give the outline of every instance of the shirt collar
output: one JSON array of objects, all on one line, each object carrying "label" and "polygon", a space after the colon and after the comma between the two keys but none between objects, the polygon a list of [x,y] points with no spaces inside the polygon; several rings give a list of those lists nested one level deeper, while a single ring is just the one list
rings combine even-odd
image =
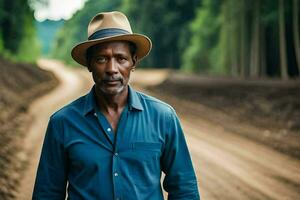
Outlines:
[{"label": "shirt collar", "polygon": [[[142,107],[141,101],[136,91],[130,86],[128,86],[128,102],[129,108],[130,110],[134,109],[142,111],[143,109],[143,105]],[[85,99],[85,101],[83,113],[85,115],[92,111],[96,111],[96,107],[95,92],[95,86],[93,86],[91,90],[87,95]]]},{"label": "shirt collar", "polygon": [[85,100],[83,114],[86,115],[90,112],[92,111],[96,111],[96,107],[95,94],[95,86],[93,86],[90,92],[86,95]]},{"label": "shirt collar", "polygon": [[128,86],[129,90],[128,88],[128,93],[129,97],[128,100],[129,108],[131,111],[134,107],[134,109],[142,111],[143,110],[143,106],[142,105],[141,100],[138,95],[136,91],[130,86]]}]

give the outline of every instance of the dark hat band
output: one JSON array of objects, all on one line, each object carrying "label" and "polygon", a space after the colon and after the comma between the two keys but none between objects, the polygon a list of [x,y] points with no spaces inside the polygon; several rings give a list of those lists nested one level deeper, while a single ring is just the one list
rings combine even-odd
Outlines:
[{"label": "dark hat band", "polygon": [[123,29],[113,28],[109,28],[107,29],[102,29],[97,31],[90,36],[89,35],[88,40],[92,40],[99,39],[107,37],[115,36],[120,35],[126,34],[130,34],[131,33]]}]

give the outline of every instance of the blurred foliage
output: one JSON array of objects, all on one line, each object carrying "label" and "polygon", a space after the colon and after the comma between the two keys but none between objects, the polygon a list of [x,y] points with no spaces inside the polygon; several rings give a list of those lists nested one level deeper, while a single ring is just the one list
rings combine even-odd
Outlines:
[{"label": "blurred foliage", "polygon": [[53,56],[73,64],[70,54],[72,47],[76,44],[87,39],[87,26],[90,19],[98,12],[117,10],[123,11],[128,17],[134,32],[142,33],[150,37],[153,43],[153,48],[149,56],[142,61],[141,66],[146,67],[166,67],[180,69],[190,72],[194,72],[255,78],[268,76],[285,78],[299,76],[300,64],[299,45],[299,4],[297,0],[255,0],[251,1],[243,0],[169,0],[157,1],[145,0],[141,1],[135,0],[100,1],[94,0],[89,0],[83,9],[77,12],[72,19],[67,21],[56,39]]},{"label": "blurred foliage", "polygon": [[35,31],[33,13],[31,9],[27,0],[20,0],[16,1],[6,0],[0,0],[0,55],[7,57],[14,60],[28,62],[33,62],[39,55],[39,46],[36,38]]},{"label": "blurred foliage", "polygon": [[191,37],[191,32],[188,27],[188,22],[192,20],[195,16],[195,9],[199,4],[199,0],[191,0],[187,1],[183,0],[171,0],[157,1],[145,0],[141,1],[135,0],[124,0],[121,8],[129,17],[134,31],[143,33],[149,36],[153,43],[153,48],[151,53],[141,65],[143,66],[158,67],[166,67],[179,68],[181,65],[181,58],[189,38]]},{"label": "blurred foliage", "polygon": [[214,67],[212,64],[217,58],[213,56],[216,49],[218,42],[218,35],[220,27],[220,19],[219,15],[221,4],[221,0],[203,0],[201,6],[198,6],[195,19],[190,23],[190,27],[192,34],[190,41],[190,45],[187,45],[186,50],[183,55],[183,69],[186,71],[204,71]]},{"label": "blurred foliage", "polygon": [[[190,39],[183,57],[183,69],[186,71],[228,75],[255,78],[269,76],[275,76],[283,78],[299,76],[300,69],[299,56],[296,52],[299,51],[299,15],[299,9],[292,10],[293,7],[299,7],[296,0],[255,0],[251,1],[243,0],[202,0],[201,4],[197,9],[197,15],[189,25],[193,35]],[[282,10],[282,18],[279,17],[280,10]],[[283,26],[278,26],[281,22]]]}]

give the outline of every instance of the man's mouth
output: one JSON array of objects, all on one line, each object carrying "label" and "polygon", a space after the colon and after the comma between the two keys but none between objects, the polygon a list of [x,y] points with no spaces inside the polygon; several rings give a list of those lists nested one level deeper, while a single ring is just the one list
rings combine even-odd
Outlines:
[{"label": "man's mouth", "polygon": [[105,76],[107,77],[103,77],[102,81],[105,85],[110,86],[115,86],[121,84],[123,84],[123,80],[122,77],[116,76]]},{"label": "man's mouth", "polygon": [[104,80],[104,83],[108,85],[115,85],[120,83],[122,81],[118,79],[113,79],[115,80]]}]

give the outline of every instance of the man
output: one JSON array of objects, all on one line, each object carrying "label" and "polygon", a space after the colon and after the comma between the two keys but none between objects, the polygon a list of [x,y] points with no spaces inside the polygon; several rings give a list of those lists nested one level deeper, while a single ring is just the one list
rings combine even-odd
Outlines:
[{"label": "man", "polygon": [[140,34],[133,34],[129,23],[125,15],[119,12],[98,13],[91,21],[88,27],[88,40],[75,46],[72,51],[72,57],[79,63],[87,67],[92,74],[95,84],[90,93],[69,104],[51,116],[45,138],[37,174],[33,195],[33,199],[39,199],[64,200],[67,193],[68,199],[75,200],[79,199],[90,200],[162,200],[163,196],[160,181],[162,172],[166,173],[162,186],[168,193],[168,199],[198,200],[199,196],[196,178],[188,150],[180,124],[173,108],[159,100],[136,91],[128,85],[130,74],[135,68],[137,62],[147,55],[151,48],[151,42],[149,38]]}]

